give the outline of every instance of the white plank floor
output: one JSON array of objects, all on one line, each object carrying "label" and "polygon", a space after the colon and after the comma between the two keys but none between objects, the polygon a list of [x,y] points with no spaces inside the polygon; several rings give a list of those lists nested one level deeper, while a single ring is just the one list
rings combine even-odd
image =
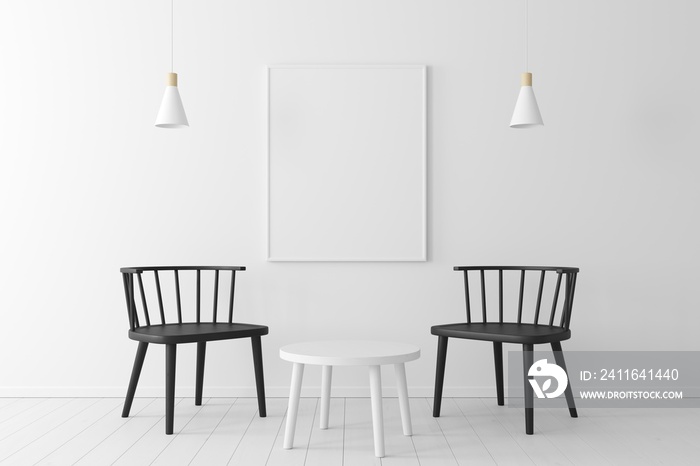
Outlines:
[{"label": "white plank floor", "polygon": [[348,466],[548,465],[698,465],[700,455],[700,409],[590,409],[581,411],[578,419],[570,419],[566,410],[540,409],[535,412],[535,436],[525,436],[522,410],[496,406],[495,399],[465,398],[444,398],[441,418],[432,418],[432,398],[414,398],[410,399],[414,436],[403,437],[397,398],[384,398],[386,458],[374,458],[370,400],[366,398],[335,398],[331,400],[330,429],[318,429],[320,410],[318,398],[303,398],[300,403],[294,450],[282,450],[287,399],[268,398],[268,418],[257,416],[257,401],[251,398],[209,398],[198,408],[190,397],[176,400],[175,435],[164,435],[164,399],[135,399],[130,419],[121,419],[122,400],[114,398],[0,398],[0,465],[135,465]]}]

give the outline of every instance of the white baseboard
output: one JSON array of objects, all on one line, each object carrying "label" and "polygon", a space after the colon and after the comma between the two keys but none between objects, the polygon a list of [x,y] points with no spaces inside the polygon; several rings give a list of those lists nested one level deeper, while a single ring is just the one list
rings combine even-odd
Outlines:
[{"label": "white baseboard", "polygon": [[[122,387],[0,387],[0,397],[123,397],[126,393],[126,386]],[[256,397],[256,391],[254,386],[239,387],[208,387],[205,383],[203,396],[208,397]],[[445,387],[443,393],[444,397],[495,397],[495,387],[488,387]],[[369,397],[369,387],[353,386],[333,386],[331,397]],[[164,386],[137,387],[136,397],[164,397]],[[289,386],[266,386],[266,397],[289,397]],[[432,397],[434,389],[431,385],[421,387],[409,387],[409,397]],[[320,397],[320,386],[303,386],[301,397]],[[194,397],[194,387],[179,386],[176,389],[176,397]],[[396,387],[386,386],[382,388],[384,397],[397,397]]]}]

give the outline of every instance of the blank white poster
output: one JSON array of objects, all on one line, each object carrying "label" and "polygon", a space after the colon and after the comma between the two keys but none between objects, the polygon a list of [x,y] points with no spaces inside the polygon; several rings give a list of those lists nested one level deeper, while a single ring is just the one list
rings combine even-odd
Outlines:
[{"label": "blank white poster", "polygon": [[268,68],[268,261],[426,261],[426,68],[422,66],[276,66]]}]

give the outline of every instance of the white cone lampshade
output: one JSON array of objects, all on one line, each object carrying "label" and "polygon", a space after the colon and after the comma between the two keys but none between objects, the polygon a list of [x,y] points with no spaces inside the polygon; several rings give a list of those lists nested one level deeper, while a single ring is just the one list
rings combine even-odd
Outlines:
[{"label": "white cone lampshade", "polygon": [[180,95],[177,86],[177,73],[168,73],[166,90],[165,91],[157,117],[155,125],[162,128],[181,128],[189,126]]},{"label": "white cone lampshade", "polygon": [[515,128],[528,128],[536,126],[543,126],[543,122],[535,96],[532,86],[532,73],[522,73],[521,80],[522,85],[511,120],[510,127]]}]

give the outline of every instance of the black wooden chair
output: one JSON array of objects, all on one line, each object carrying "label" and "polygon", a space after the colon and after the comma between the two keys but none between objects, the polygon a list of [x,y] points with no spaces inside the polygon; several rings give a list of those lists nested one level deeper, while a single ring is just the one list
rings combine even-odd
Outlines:
[{"label": "black wooden chair", "polygon": [[[236,272],[246,270],[240,266],[186,266],[182,267],[121,267],[130,327],[129,337],[139,343],[123,410],[122,417],[128,417],[149,343],[164,344],[166,348],[166,434],[173,434],[174,415],[176,348],[179,343],[197,343],[195,405],[201,405],[203,384],[206,344],[210,341],[244,338],[251,338],[259,413],[260,417],[266,417],[261,336],[268,334],[268,326],[233,322],[233,309]],[[196,297],[194,317],[190,319],[183,318],[180,281],[180,274],[192,274]],[[211,320],[204,317],[201,310],[202,300],[201,285],[203,272],[213,271],[213,287]],[[225,322],[220,322],[217,310],[219,298],[219,272],[230,272],[230,283],[228,287],[228,314]],[[174,292],[164,298],[174,298],[176,311],[175,323],[167,323],[161,281],[162,276],[159,272],[168,273]],[[152,271],[154,292],[157,297],[158,313],[150,314],[143,276]],[[138,283],[141,308],[138,312],[134,281]],[[159,316],[158,323],[152,323],[151,316],[155,320]]]},{"label": "black wooden chair", "polygon": [[[533,434],[534,426],[533,388],[528,381],[528,370],[533,363],[533,345],[551,343],[556,363],[566,371],[565,363],[560,342],[570,338],[570,323],[578,268],[555,267],[471,266],[456,266],[454,271],[463,271],[466,303],[466,322],[432,326],[431,333],[438,336],[438,349],[433,413],[433,417],[439,417],[441,405],[448,338],[457,338],[489,341],[493,342],[496,378],[497,400],[499,406],[504,406],[503,369],[502,343],[523,344],[525,420],[527,434]],[[519,274],[519,286],[517,314],[510,318],[504,318],[504,271],[508,274]],[[539,285],[531,321],[523,318],[523,307],[526,271],[528,276],[539,275]],[[478,322],[472,321],[469,272],[478,273],[480,278],[481,318]],[[498,312],[497,319],[487,313],[487,292],[486,277],[498,273]],[[552,299],[548,320],[540,323],[541,308],[544,288],[551,290]],[[567,385],[565,394],[571,417],[577,417],[571,386]],[[556,283],[546,277],[547,272],[556,277]],[[562,281],[564,285],[564,298],[560,299]],[[556,314],[560,318],[555,322]]]}]

